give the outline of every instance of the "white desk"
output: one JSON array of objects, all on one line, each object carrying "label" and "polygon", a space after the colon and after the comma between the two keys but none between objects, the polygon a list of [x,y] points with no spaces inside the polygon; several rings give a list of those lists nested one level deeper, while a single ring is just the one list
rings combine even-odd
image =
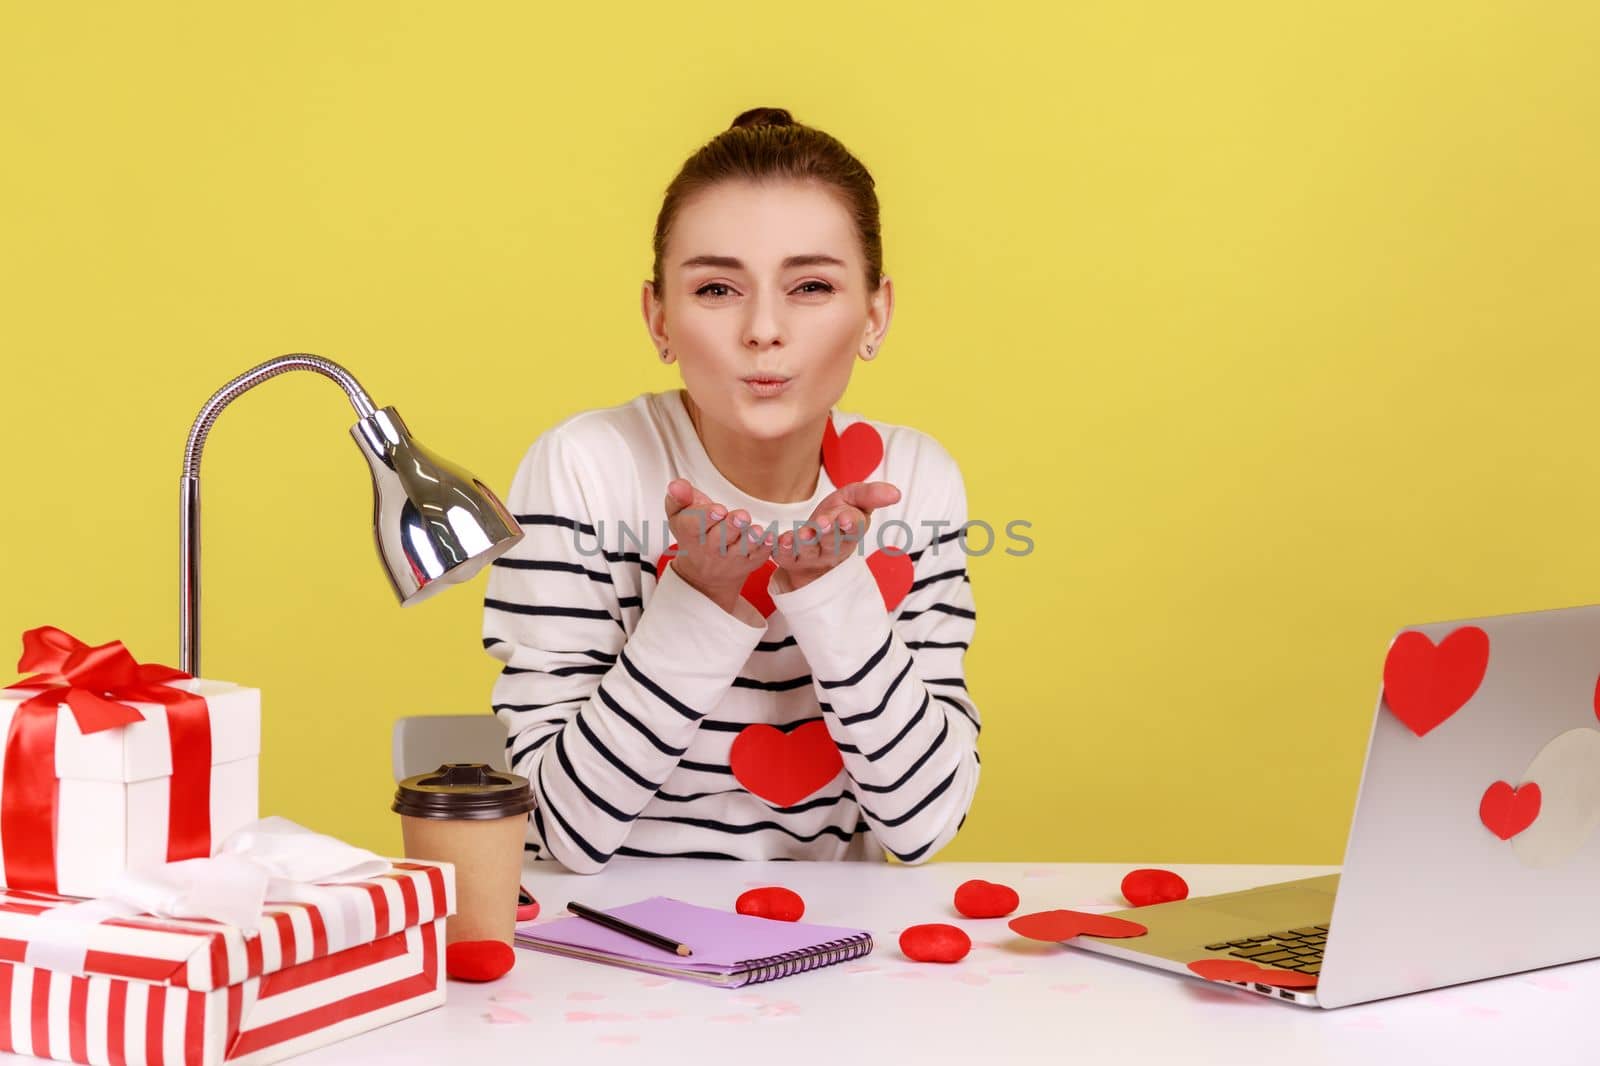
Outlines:
[{"label": "white desk", "polygon": [[[975,876],[1012,885],[1022,894],[1021,913],[1058,907],[1107,909],[1121,905],[1119,879],[1133,865],[933,863],[916,868],[864,863],[742,863],[682,860],[618,860],[600,876],[580,877],[540,864],[527,879],[550,917],[570,898],[609,907],[657,893],[728,908],[746,887],[783,883],[806,898],[808,921],[873,929],[876,949],[863,960],[732,991],[519,950],[517,967],[501,981],[480,985],[450,982],[446,1006],[290,1060],[304,1066],[616,1063],[756,1066],[921,1063],[1170,1063],[1187,1066],[1278,1061],[1297,1064],[1559,1064],[1596,1061],[1600,1054],[1600,963],[1588,962],[1335,1010],[1308,1009],[1054,945],[1021,940],[1001,920],[961,920],[950,905],[956,885]],[[975,948],[961,963],[914,964],[900,956],[898,930],[923,922],[951,922],[970,931]],[[1331,867],[1178,866],[1196,896],[1333,871]]]}]

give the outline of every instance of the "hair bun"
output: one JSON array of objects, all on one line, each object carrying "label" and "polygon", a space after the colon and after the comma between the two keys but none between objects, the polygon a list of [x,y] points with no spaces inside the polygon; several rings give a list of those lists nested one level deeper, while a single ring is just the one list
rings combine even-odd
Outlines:
[{"label": "hair bun", "polygon": [[729,129],[759,126],[788,126],[796,124],[788,110],[781,108],[772,108],[763,107],[747,110],[736,117],[730,126]]}]

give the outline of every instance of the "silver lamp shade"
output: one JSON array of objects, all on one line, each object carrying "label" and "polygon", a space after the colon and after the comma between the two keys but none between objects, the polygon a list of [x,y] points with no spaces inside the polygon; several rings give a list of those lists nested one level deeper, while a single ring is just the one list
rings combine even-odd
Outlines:
[{"label": "silver lamp shade", "polygon": [[429,451],[414,439],[396,409],[386,406],[352,425],[351,433],[369,464],[374,490],[374,532],[379,555],[402,607],[420,602],[446,586],[470,579],[485,565],[522,539],[524,533],[493,492],[468,472]]}]

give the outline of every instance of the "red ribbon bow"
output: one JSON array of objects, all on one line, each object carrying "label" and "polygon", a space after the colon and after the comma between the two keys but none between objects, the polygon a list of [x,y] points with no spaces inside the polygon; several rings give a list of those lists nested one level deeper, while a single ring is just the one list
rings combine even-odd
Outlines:
[{"label": "red ribbon bow", "polygon": [[173,762],[167,861],[210,856],[210,784],[211,738],[208,706],[204,698],[164,683],[193,676],[162,664],[140,664],[119,640],[91,647],[60,628],[45,626],[24,632],[18,670],[31,675],[8,686],[8,691],[43,688],[19,704],[10,723],[0,795],[0,834],[7,887],[56,893],[57,782],[55,760],[58,708],[66,703],[81,733],[90,734],[143,721],[145,716],[131,702],[159,703],[166,707]]}]

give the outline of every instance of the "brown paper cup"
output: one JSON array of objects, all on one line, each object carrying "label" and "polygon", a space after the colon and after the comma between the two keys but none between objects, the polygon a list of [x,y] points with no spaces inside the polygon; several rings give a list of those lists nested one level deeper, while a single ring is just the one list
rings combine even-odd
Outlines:
[{"label": "brown paper cup", "polygon": [[446,764],[433,772],[401,782],[392,809],[401,814],[405,857],[451,863],[455,866],[457,911],[446,923],[446,943],[490,939],[512,944],[527,820],[534,801],[527,779],[479,764]]}]

